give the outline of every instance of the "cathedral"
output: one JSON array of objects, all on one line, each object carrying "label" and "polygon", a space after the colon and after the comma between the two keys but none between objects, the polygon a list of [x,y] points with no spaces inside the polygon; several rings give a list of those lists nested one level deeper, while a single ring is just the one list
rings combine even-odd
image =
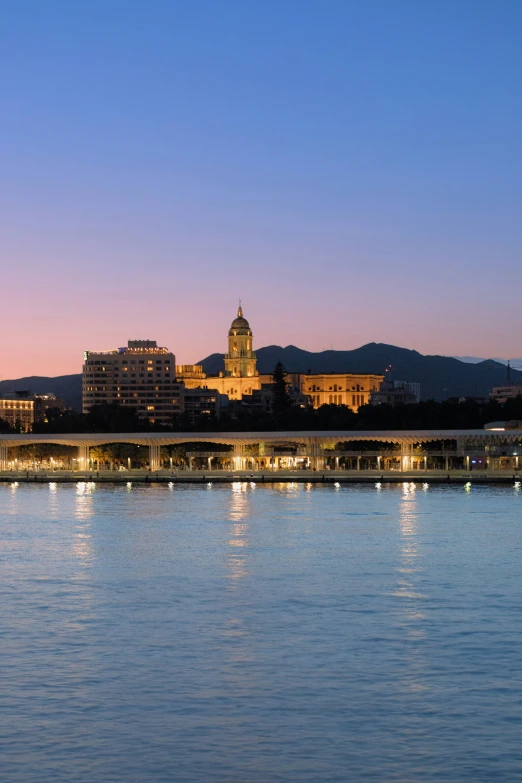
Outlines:
[{"label": "cathedral", "polygon": [[243,395],[252,395],[253,391],[261,388],[261,378],[257,370],[257,359],[253,347],[253,335],[248,321],[244,318],[241,304],[239,304],[237,316],[232,322],[228,334],[228,351],[225,355],[224,362],[224,371],[220,372],[218,376],[206,376],[201,365],[183,365],[176,368],[177,377],[184,382],[186,388],[201,388],[217,390],[221,394],[225,394],[232,400],[241,400]]},{"label": "cathedral", "polygon": [[[271,384],[271,374],[260,375],[257,369],[257,359],[253,347],[253,337],[249,322],[244,318],[241,302],[238,308],[237,317],[232,321],[228,334],[228,350],[224,358],[224,370],[217,376],[208,376],[204,373],[202,365],[176,365],[176,376],[189,389],[203,389],[216,390],[220,394],[227,395],[230,400],[241,400],[244,395],[251,395],[264,384]],[[336,404],[345,405],[355,411],[362,405],[370,402],[371,393],[379,390],[383,375],[350,373],[295,373],[289,372],[288,380],[293,389],[305,397],[315,409],[324,404]]]}]

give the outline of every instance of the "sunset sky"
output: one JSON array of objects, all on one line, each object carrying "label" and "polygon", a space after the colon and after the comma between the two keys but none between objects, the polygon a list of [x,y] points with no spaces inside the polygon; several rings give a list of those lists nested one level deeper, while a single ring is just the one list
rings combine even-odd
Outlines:
[{"label": "sunset sky", "polygon": [[84,349],[99,350],[120,346],[137,337],[153,339],[173,350],[179,363],[194,362],[226,347],[226,335],[240,296],[257,345],[292,344],[310,350],[354,348],[373,340],[446,355],[521,356],[522,339],[522,4],[516,0],[359,1],[309,0],[164,0],[28,0],[0,4],[1,121],[0,126],[0,260],[2,273],[0,371],[2,378],[80,372]]}]

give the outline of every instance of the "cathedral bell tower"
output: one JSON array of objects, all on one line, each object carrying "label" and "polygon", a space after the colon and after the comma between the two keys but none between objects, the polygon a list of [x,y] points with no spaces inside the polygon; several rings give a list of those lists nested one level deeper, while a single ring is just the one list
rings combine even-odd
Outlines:
[{"label": "cathedral bell tower", "polygon": [[228,352],[225,356],[225,377],[253,377],[259,375],[256,368],[257,360],[256,355],[252,349],[252,332],[248,322],[243,316],[242,306],[240,302],[239,306],[237,316],[232,323],[228,335]]}]

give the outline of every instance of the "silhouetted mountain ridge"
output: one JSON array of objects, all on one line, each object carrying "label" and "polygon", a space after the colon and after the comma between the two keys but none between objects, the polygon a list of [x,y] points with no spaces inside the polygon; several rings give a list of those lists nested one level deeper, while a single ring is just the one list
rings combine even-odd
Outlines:
[{"label": "silhouetted mountain ridge", "polygon": [[[329,350],[313,353],[291,345],[285,347],[273,345],[257,349],[259,373],[271,373],[277,361],[281,361],[288,372],[345,372],[385,374],[386,368],[391,364],[391,380],[415,381],[421,384],[422,399],[441,399],[464,396],[486,397],[492,387],[507,384],[506,366],[493,360],[487,360],[474,364],[463,362],[452,357],[423,355],[417,351],[381,343],[369,343],[356,349],[344,351]],[[208,375],[217,374],[223,367],[224,354],[213,354],[200,362]],[[511,380],[522,384],[522,372],[511,370]]]}]

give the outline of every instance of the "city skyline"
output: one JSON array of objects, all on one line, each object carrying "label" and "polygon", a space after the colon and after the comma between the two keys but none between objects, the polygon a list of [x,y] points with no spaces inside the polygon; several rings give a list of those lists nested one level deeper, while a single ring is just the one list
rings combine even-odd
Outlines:
[{"label": "city skyline", "polygon": [[0,348],[0,372],[3,378],[77,373],[84,349],[104,349],[137,337],[155,339],[175,352],[178,363],[192,363],[223,349],[222,330],[241,295],[256,333],[256,345],[292,344],[311,351],[352,349],[370,342],[390,343],[426,354],[520,357],[521,212],[522,110],[518,96],[522,56],[518,43],[522,6],[512,1],[438,4],[331,2],[328,15],[317,2],[255,4],[154,2],[132,5],[116,0],[75,4],[30,2],[1,8],[4,113],[0,142],[3,181],[0,254],[5,292],[2,315],[11,332]]},{"label": "city skyline", "polygon": [[[30,370],[17,376],[12,373],[0,372],[0,381],[32,376],[47,375],[51,377],[74,374],[81,374],[82,363],[86,352],[102,353],[123,350],[128,340],[152,340],[175,355],[176,365],[194,365],[214,354],[221,354],[225,356],[227,350],[223,334],[217,349],[213,351],[208,350],[196,360],[192,357],[187,358],[183,351],[179,352],[179,346],[171,346],[167,341],[157,340],[154,335],[143,335],[136,333],[131,337],[117,340],[111,345],[106,342],[101,345],[85,347],[77,353],[75,366],[67,371],[53,374],[47,373],[41,373]],[[488,360],[502,362],[511,362],[512,369],[521,370],[520,364],[522,360],[514,357],[503,358],[490,356],[479,357],[463,356],[451,356],[447,354],[423,354],[419,351],[423,356],[438,355],[457,359],[465,363],[475,363]],[[320,353],[324,351],[348,351],[362,347],[370,342],[393,345],[382,340],[369,341],[349,348],[338,348],[332,344],[314,351],[302,345],[294,345],[298,348],[313,353]],[[260,344],[257,338],[257,326],[255,334],[253,347],[254,351],[274,345],[289,347],[295,344],[282,341],[272,343]],[[49,357],[45,354],[36,361],[43,362],[47,367]],[[395,347],[411,350],[418,350],[411,346],[396,346]],[[55,355],[60,358],[59,345],[57,345],[58,351]],[[52,347],[48,356],[53,356]]]}]

